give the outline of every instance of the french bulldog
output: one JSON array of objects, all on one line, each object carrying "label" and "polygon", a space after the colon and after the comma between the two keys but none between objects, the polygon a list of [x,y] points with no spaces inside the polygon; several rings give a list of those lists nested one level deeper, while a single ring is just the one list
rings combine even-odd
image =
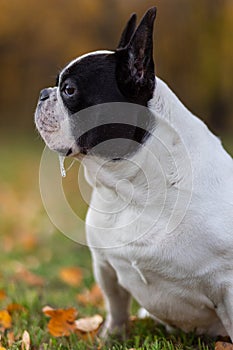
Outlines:
[{"label": "french bulldog", "polygon": [[56,86],[41,91],[35,115],[36,127],[49,148],[61,155],[78,159],[84,164],[86,179],[93,188],[91,203],[86,218],[87,241],[92,253],[95,278],[103,290],[106,304],[107,316],[102,331],[103,336],[116,332],[122,332],[129,319],[131,295],[159,323],[188,332],[204,333],[212,336],[229,335],[233,341],[233,162],[231,157],[224,149],[219,139],[213,135],[204,123],[187,109],[165,83],[155,75],[153,55],[153,27],[156,15],[156,8],[150,8],[136,28],[136,14],[131,16],[121,36],[118,47],[115,51],[99,51],[88,53],[70,62],[58,75]]}]

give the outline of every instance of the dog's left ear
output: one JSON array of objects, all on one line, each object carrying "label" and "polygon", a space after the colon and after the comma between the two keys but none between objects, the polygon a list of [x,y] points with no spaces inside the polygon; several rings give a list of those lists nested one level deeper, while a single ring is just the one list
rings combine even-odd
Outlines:
[{"label": "dog's left ear", "polygon": [[129,43],[133,35],[136,28],[136,21],[137,17],[136,14],[132,14],[122,34],[117,48],[118,50],[126,47]]},{"label": "dog's left ear", "polygon": [[119,88],[124,95],[133,101],[136,97],[139,103],[146,104],[153,94],[155,83],[153,52],[153,28],[156,15],[156,8],[154,7],[147,11],[127,46],[122,48],[122,44],[116,51],[117,62],[116,71],[116,77]]}]

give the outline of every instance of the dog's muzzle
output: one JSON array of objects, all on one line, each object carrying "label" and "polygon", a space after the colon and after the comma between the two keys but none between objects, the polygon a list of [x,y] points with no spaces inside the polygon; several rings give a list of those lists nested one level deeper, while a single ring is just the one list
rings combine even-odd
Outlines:
[{"label": "dog's muzzle", "polygon": [[39,97],[37,106],[35,114],[35,123],[38,130],[41,136],[49,148],[57,152],[63,156],[71,155],[78,152],[74,139],[70,130],[70,125],[69,121],[68,114],[59,98],[57,87],[49,87],[41,90]]}]

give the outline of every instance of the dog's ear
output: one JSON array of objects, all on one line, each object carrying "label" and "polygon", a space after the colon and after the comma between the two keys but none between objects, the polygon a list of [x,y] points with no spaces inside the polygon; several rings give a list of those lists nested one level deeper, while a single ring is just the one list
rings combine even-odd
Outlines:
[{"label": "dog's ear", "polygon": [[126,97],[133,100],[137,97],[139,103],[146,104],[153,94],[155,83],[153,52],[153,32],[154,22],[156,15],[156,8],[154,7],[147,11],[127,46],[116,50],[117,63],[116,70],[116,77],[119,88]]},{"label": "dog's ear", "polygon": [[121,36],[117,49],[121,49],[126,47],[129,43],[134,33],[136,26],[136,21],[137,17],[135,13],[133,14],[132,14],[128,22],[127,23],[125,28]]}]

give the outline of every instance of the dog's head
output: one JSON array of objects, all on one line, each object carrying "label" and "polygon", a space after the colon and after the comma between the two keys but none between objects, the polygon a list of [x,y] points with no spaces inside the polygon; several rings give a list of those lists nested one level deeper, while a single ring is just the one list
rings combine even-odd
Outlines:
[{"label": "dog's head", "polygon": [[[35,115],[35,123],[43,139],[50,148],[65,156],[71,155],[95,153],[110,158],[119,159],[127,153],[133,152],[145,139],[148,134],[148,127],[151,123],[150,115],[143,115],[135,106],[146,106],[153,95],[155,84],[153,53],[153,26],[156,14],[156,8],[151,8],[146,13],[136,29],[136,14],[132,15],[123,32],[116,51],[98,51],[81,56],[70,63],[62,70],[58,77],[56,86],[42,90],[40,96]],[[134,141],[127,145],[121,142],[115,142],[114,146],[105,141],[114,140]],[[100,148],[104,144],[108,146]]]}]

